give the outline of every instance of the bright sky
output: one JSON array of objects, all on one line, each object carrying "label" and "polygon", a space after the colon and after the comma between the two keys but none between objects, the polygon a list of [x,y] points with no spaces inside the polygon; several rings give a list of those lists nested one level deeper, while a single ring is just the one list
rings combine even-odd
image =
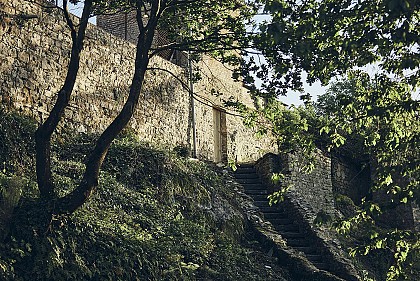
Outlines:
[{"label": "bright sky", "polygon": [[[311,94],[312,101],[316,101],[318,96],[325,93],[327,87],[323,87],[320,82],[317,82],[311,85],[305,82],[304,85],[304,94],[307,93]],[[289,105],[301,105],[304,103],[300,100],[300,96],[302,93],[297,92],[289,91],[287,95],[288,96],[283,96],[279,97],[279,100]],[[303,73],[303,79],[306,79],[306,75],[307,74]]]},{"label": "bright sky", "polygon": [[[69,3],[68,6],[69,12],[76,15],[76,16],[80,17],[82,13],[83,9],[83,3],[79,3],[76,5]],[[63,3],[63,0],[55,0],[51,1],[53,2],[60,7],[62,7]],[[96,17],[93,17],[89,19],[89,22],[96,24]]]}]

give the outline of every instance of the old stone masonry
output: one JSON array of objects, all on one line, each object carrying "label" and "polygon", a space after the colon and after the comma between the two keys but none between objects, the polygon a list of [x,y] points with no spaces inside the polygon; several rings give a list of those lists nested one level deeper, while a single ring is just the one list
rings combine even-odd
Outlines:
[{"label": "old stone masonry", "polygon": [[[199,158],[218,162],[233,159],[241,162],[258,160],[264,153],[273,150],[269,140],[265,141],[256,138],[253,130],[244,126],[241,117],[231,114],[230,110],[225,108],[223,101],[231,98],[238,99],[248,106],[252,106],[252,101],[240,82],[236,82],[231,78],[231,72],[217,61],[209,57],[204,57],[202,61],[196,68],[200,69],[202,79],[194,85],[194,95],[182,85],[187,83],[182,53],[152,57],[151,68],[167,70],[165,71],[152,70],[147,73],[144,88],[138,108],[130,125],[143,140],[173,147],[178,146],[192,147],[192,133],[191,98],[195,101],[195,119],[197,154]],[[0,103],[3,108],[17,110],[30,115],[41,121],[45,119],[55,100],[55,96],[64,79],[63,68],[68,64],[71,42],[70,35],[62,14],[51,3],[46,1],[39,5],[23,0],[1,1],[0,52]],[[66,111],[63,126],[74,128],[77,132],[100,132],[105,129],[122,107],[134,70],[135,45],[118,35],[113,35],[100,27],[90,24],[87,31],[87,39],[81,55],[81,66],[70,105]],[[109,29],[116,26],[114,18],[108,19],[98,18],[98,22]],[[180,82],[168,72],[174,74],[185,83]],[[223,95],[214,96],[211,92],[217,92]]]}]

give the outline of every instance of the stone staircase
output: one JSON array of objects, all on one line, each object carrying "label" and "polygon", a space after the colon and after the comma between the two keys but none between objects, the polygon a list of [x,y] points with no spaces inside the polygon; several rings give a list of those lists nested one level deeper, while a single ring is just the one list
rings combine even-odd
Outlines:
[{"label": "stone staircase", "polygon": [[259,207],[265,218],[272,223],[275,228],[286,241],[287,245],[303,253],[311,263],[319,269],[328,271],[329,269],[328,264],[323,260],[317,248],[312,246],[308,238],[300,231],[299,226],[294,223],[287,210],[286,210],[278,204],[269,207],[269,201],[267,197],[269,194],[266,187],[261,181],[252,164],[243,164],[237,167],[234,175],[238,183],[239,183],[244,187],[245,193],[251,197],[254,201],[255,206]]}]

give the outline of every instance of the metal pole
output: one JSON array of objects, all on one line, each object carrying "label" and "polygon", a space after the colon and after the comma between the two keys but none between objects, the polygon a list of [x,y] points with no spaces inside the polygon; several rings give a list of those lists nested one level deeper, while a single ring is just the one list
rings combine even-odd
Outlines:
[{"label": "metal pole", "polygon": [[192,63],[190,55],[190,51],[189,50],[187,54],[188,56],[188,60],[189,80],[189,91],[191,102],[191,110],[192,120],[193,140],[193,147],[192,156],[193,158],[197,158],[196,136],[195,116],[194,94],[193,82]]}]

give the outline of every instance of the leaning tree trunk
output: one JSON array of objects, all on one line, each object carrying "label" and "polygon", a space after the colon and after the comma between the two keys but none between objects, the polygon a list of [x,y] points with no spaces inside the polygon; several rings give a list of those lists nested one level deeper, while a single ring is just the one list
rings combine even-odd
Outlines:
[{"label": "leaning tree trunk", "polygon": [[80,54],[83,48],[83,43],[88,22],[92,9],[92,4],[93,0],[85,0],[84,7],[78,30],[76,30],[67,9],[67,1],[63,1],[63,8],[65,17],[68,25],[71,30],[72,45],[70,61],[67,70],[65,81],[62,87],[58,93],[58,98],[53,108],[45,122],[38,128],[35,135],[36,147],[36,170],[38,187],[40,191],[41,198],[49,203],[54,196],[54,185],[51,176],[51,137],[58,125],[64,114],[64,110],[68,106],[71,94],[73,90],[79,69],[80,59]]},{"label": "leaning tree trunk", "polygon": [[137,45],[135,65],[135,72],[132,81],[128,98],[123,108],[119,114],[98,139],[94,148],[88,159],[85,172],[81,182],[77,188],[69,194],[64,197],[59,199],[54,212],[56,214],[71,213],[81,206],[90,196],[95,187],[98,185],[99,172],[105,157],[112,142],[116,137],[127,125],[133,114],[138,102],[149,60],[149,51],[151,47],[158,19],[160,15],[161,11],[160,1],[156,1],[152,5],[148,21],[146,25],[143,24],[143,17],[142,6],[138,3],[142,1],[137,1],[137,20],[140,32],[138,39]]}]

